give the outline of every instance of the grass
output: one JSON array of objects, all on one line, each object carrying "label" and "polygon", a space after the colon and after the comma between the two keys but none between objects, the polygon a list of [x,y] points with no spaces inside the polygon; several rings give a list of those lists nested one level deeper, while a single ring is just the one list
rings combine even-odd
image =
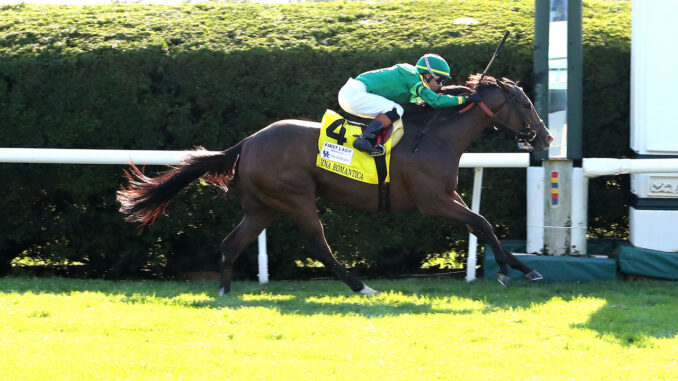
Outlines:
[{"label": "grass", "polygon": [[678,288],[671,282],[612,282],[581,284],[528,284],[520,281],[506,291],[494,282],[482,280],[469,284],[462,281],[438,279],[376,280],[367,283],[383,292],[374,298],[351,294],[345,286],[337,281],[273,282],[266,285],[236,281],[231,295],[219,299],[215,282],[192,282],[69,280],[57,278],[0,278],[0,372],[3,380],[106,379],[154,380],[159,379],[302,380],[311,379],[402,380],[461,379],[559,379],[599,380],[676,379],[678,374]]}]

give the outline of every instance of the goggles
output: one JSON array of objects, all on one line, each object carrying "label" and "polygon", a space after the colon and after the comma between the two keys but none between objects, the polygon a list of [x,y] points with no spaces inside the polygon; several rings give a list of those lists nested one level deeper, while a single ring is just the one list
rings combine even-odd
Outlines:
[{"label": "goggles", "polygon": [[428,57],[424,57],[424,60],[426,64],[428,72],[438,84],[438,85],[442,86],[446,83],[446,78],[436,75],[433,71],[431,67],[429,62]]}]

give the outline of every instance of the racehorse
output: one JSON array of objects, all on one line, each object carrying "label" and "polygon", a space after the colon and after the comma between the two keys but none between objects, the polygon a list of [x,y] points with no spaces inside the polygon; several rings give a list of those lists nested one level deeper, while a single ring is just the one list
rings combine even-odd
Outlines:
[{"label": "racehorse", "polygon": [[[302,233],[308,252],[320,261],[355,292],[371,295],[377,292],[352,275],[335,258],[325,238],[315,201],[317,195],[338,203],[368,211],[377,211],[378,198],[377,185],[362,183],[316,167],[320,123],[298,120],[282,120],[273,123],[244,139],[234,146],[218,153],[200,153],[200,147],[181,164],[153,177],[148,177],[133,164],[129,172],[124,172],[130,184],[117,192],[117,199],[121,206],[120,210],[129,222],[153,223],[158,215],[164,211],[172,197],[195,180],[202,177],[226,191],[231,184],[241,189],[242,221],[220,244],[220,296],[230,291],[233,264],[243,249],[259,235],[279,213],[287,214]],[[461,112],[458,107],[433,110],[429,108],[405,113],[403,120],[405,132],[399,143],[391,152],[390,185],[390,204],[392,212],[405,213],[417,211],[425,215],[444,217],[465,228],[491,247],[499,267],[498,280],[506,287],[510,286],[509,266],[521,271],[527,279],[536,280],[543,278],[538,272],[525,265],[501,244],[487,219],[469,209],[456,190],[460,157],[472,141],[485,129],[493,125],[507,129],[529,151],[547,149],[553,138],[523,90],[511,80],[477,74],[470,76],[466,86],[449,87],[443,91],[476,90],[483,101],[470,104]]]}]

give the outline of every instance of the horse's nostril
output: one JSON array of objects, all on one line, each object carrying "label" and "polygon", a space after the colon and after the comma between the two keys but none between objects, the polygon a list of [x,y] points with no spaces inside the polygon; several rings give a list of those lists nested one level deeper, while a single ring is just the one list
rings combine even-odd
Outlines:
[{"label": "horse's nostril", "polygon": [[550,144],[552,141],[553,143],[554,138],[550,135],[549,134],[546,138],[546,142]]}]

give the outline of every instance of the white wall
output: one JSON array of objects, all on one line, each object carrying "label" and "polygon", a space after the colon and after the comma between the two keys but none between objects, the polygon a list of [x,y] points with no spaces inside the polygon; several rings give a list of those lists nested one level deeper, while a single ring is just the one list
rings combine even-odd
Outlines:
[{"label": "white wall", "polygon": [[[633,0],[632,5],[631,85],[631,127],[630,146],[636,153],[643,155],[673,155],[678,158],[678,118],[676,112],[676,94],[678,90],[678,77],[675,72],[678,59],[676,20],[678,20],[678,0]],[[630,217],[630,240],[633,245],[643,248],[664,251],[678,251],[678,210],[664,210],[638,209],[631,207],[629,211]],[[678,198],[678,173],[644,173],[631,175],[631,191],[641,198]]]},{"label": "white wall", "polygon": [[678,15],[678,0],[633,0],[632,5],[631,86],[631,148],[641,154],[669,154],[678,155],[678,117],[676,111],[676,96],[678,92],[678,77],[675,72],[678,62],[677,25]]}]

